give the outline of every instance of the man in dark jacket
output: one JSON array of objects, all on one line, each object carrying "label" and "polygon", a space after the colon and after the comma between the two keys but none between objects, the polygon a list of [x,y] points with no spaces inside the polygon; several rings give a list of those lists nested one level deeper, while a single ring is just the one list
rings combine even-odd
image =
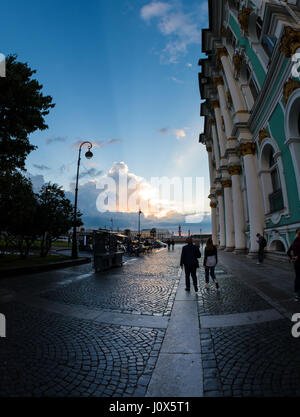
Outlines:
[{"label": "man in dark jacket", "polygon": [[257,242],[259,246],[258,255],[258,259],[257,264],[259,264],[263,263],[264,257],[264,249],[266,245],[266,241],[264,237],[259,233],[256,234],[258,235],[256,235],[258,239]]},{"label": "man in dark jacket", "polygon": [[300,229],[298,229],[296,233],[296,237],[294,241],[290,247],[287,252],[287,254],[291,260],[294,264],[296,276],[295,277],[294,290],[295,288],[295,301],[299,301],[300,299],[299,295],[300,287]]},{"label": "man in dark jacket", "polygon": [[185,291],[190,291],[190,274],[192,277],[195,292],[198,292],[197,279],[196,270],[199,266],[198,258],[200,258],[201,254],[199,248],[193,244],[192,238],[188,238],[187,241],[188,244],[183,247],[182,250],[180,262],[181,269],[185,268],[186,284]]}]

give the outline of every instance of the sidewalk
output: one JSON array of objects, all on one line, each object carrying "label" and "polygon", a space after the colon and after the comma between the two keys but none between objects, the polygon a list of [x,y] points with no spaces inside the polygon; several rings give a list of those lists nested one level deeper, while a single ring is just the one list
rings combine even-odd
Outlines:
[{"label": "sidewalk", "polygon": [[165,249],[127,262],[123,267],[103,274],[95,274],[90,264],[25,276],[5,278],[0,281],[0,313],[6,316],[7,338],[0,338],[0,396],[38,396],[152,397],[299,396],[300,392],[300,339],[291,336],[291,314],[300,311],[300,304],[293,301],[293,268],[286,265],[279,269],[277,264],[267,262],[261,265],[244,255],[237,255],[220,251],[216,273],[221,288],[218,292],[212,283],[209,291],[205,290],[204,270],[201,266],[198,271],[199,292],[185,292],[184,273],[178,278],[179,259],[181,247],[177,246],[174,252]]}]

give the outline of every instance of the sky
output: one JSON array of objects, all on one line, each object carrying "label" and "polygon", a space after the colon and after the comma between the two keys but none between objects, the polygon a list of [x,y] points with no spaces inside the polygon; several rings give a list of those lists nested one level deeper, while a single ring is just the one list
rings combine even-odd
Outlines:
[{"label": "sky", "polygon": [[[178,222],[186,222],[185,214],[200,213],[199,221],[194,220],[197,231],[201,220],[209,229],[209,181],[207,155],[204,146],[198,143],[198,138],[203,128],[203,121],[200,117],[200,98],[198,84],[198,61],[201,56],[201,29],[208,26],[207,1],[185,0],[154,1],[140,0],[50,0],[9,0],[2,0],[1,5],[0,52],[6,55],[17,54],[19,60],[24,61],[37,70],[36,77],[43,86],[43,93],[52,96],[55,107],[46,118],[48,130],[32,134],[29,139],[38,148],[27,157],[26,169],[36,187],[49,181],[62,185],[72,200],[74,193],[74,184],[79,143],[89,139],[93,144],[93,157],[90,161],[82,157],[78,205],[83,213],[86,226],[105,226],[110,215],[97,207],[97,197],[103,191],[99,185],[103,179],[114,176],[120,169],[139,184],[140,196],[153,192],[151,178],[156,177],[204,178],[203,202],[192,210],[183,211],[165,198],[156,198],[156,210],[143,211],[143,226],[177,226]],[[134,211],[128,209],[121,213],[114,213],[115,225],[121,228],[127,224],[135,228]]]}]

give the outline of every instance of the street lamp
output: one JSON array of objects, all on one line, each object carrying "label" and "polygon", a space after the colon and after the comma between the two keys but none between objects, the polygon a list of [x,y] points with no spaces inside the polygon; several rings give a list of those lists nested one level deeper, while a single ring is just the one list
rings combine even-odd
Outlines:
[{"label": "street lamp", "polygon": [[141,234],[140,225],[140,216],[142,213],[142,212],[139,208],[138,216],[139,214],[138,225],[138,242],[140,243]]},{"label": "street lamp", "polygon": [[76,231],[77,227],[77,207],[78,191],[78,187],[79,173],[81,157],[81,150],[83,145],[88,144],[88,150],[85,154],[85,157],[90,160],[93,156],[93,152],[92,154],[91,149],[93,147],[92,143],[88,141],[85,141],[80,144],[78,157],[77,170],[76,182],[75,193],[74,214],[73,221],[73,228],[72,249],[72,259],[76,259],[78,258],[77,237]]}]

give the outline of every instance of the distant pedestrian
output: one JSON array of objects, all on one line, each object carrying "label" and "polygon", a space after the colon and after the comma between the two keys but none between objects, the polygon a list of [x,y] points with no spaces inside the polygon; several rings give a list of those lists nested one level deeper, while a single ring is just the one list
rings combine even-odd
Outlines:
[{"label": "distant pedestrian", "polygon": [[171,242],[172,248],[172,250],[174,250],[175,242],[173,238]]},{"label": "distant pedestrian", "polygon": [[199,266],[198,258],[200,258],[201,254],[199,248],[193,244],[193,240],[190,236],[187,240],[187,244],[182,249],[181,257],[180,261],[180,265],[183,270],[183,266],[185,270],[186,291],[190,291],[190,274],[192,277],[195,292],[198,292],[197,277],[196,271]]},{"label": "distant pedestrian", "polygon": [[263,263],[264,259],[264,248],[266,247],[267,243],[266,239],[259,233],[256,234],[258,235],[256,235],[258,239],[257,242],[259,246],[258,255],[258,259],[257,264],[259,264]]},{"label": "distant pedestrian", "polygon": [[287,252],[287,254],[294,265],[295,271],[296,276],[295,277],[294,287],[295,293],[295,301],[299,301],[300,299],[299,295],[300,287],[300,229],[298,229],[296,233],[296,237],[294,241],[291,245]]},{"label": "distant pedestrian", "polygon": [[170,250],[171,243],[170,239],[167,240],[168,250]]},{"label": "distant pedestrian", "polygon": [[206,288],[209,289],[209,275],[210,275],[217,289],[219,289],[219,285],[216,279],[215,272],[215,268],[217,264],[218,260],[217,255],[217,248],[213,244],[212,238],[208,238],[207,240],[205,249],[204,254],[204,260],[203,265],[205,269],[205,274]]}]

